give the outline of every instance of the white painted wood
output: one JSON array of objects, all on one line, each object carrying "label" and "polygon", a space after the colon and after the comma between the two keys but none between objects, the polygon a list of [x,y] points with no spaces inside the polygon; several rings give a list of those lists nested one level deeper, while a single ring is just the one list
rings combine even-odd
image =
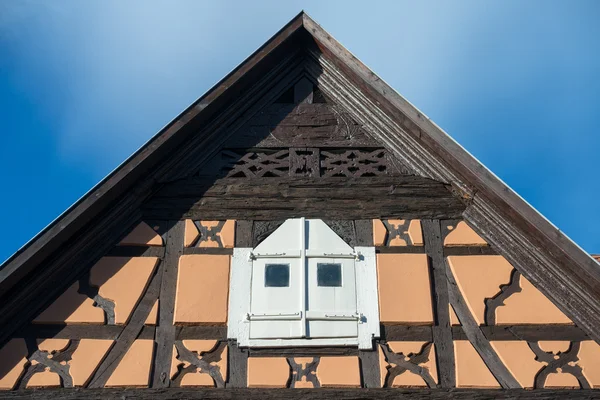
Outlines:
[{"label": "white painted wood", "polygon": [[311,339],[307,338],[297,339],[265,339],[249,340],[244,346],[261,348],[259,347],[303,347],[326,346],[358,346],[358,339],[355,337],[351,338],[319,338]]},{"label": "white painted wood", "polygon": [[[338,314],[356,314],[357,308],[356,283],[355,270],[355,260],[346,258],[310,258],[308,261],[308,275],[307,279],[308,289],[308,297],[307,312],[311,312],[315,311],[320,313],[333,315]],[[332,319],[325,320],[308,320],[308,337],[355,337],[358,335],[357,320],[343,321]],[[336,287],[332,287],[318,286],[317,269],[319,263],[328,264],[338,264],[341,266],[342,282],[342,286]]]},{"label": "white painted wood", "polygon": [[311,229],[306,225],[310,225],[310,220],[306,222],[305,218],[300,218],[300,228],[299,235],[300,233],[299,247],[301,251],[301,265],[302,269],[301,280],[301,293],[302,317],[301,325],[302,333],[302,338],[306,338],[308,336],[307,332],[306,309],[307,296],[306,291],[306,258],[307,240],[307,236],[310,230]]},{"label": "white painted wood", "polygon": [[359,349],[371,349],[373,345],[371,339],[380,337],[380,330],[377,277],[376,258],[375,247],[360,247],[356,246],[355,251],[361,255],[355,264],[357,285],[357,309],[362,315],[361,321],[358,326]]},{"label": "white painted wood", "polygon": [[[304,311],[304,307],[301,301],[302,296],[305,291],[302,285],[303,267],[300,258],[283,259],[279,258],[262,258],[252,261],[252,273],[251,296],[250,313],[257,315],[270,315],[293,314],[302,316],[298,321],[282,320],[277,317],[270,319],[264,317],[259,321],[250,319],[250,339],[271,338],[299,338],[304,337],[304,321],[302,315]],[[270,264],[289,264],[289,287],[266,287],[265,282],[265,267]]]},{"label": "white painted wood", "polygon": [[302,249],[297,243],[301,243],[300,233],[301,225],[300,227],[301,222],[299,218],[297,219],[288,219],[254,249],[253,253],[281,253],[285,251],[298,251]]},{"label": "white painted wood", "polygon": [[[358,346],[362,349],[372,349],[372,338],[380,336],[375,247],[359,247],[352,249],[321,220],[300,218],[287,220],[255,249],[235,248],[232,258],[229,309],[228,338],[237,339],[239,346],[266,347],[291,346]],[[336,263],[342,266],[342,287],[319,287],[317,283],[317,267],[318,263]],[[290,264],[290,283],[288,287],[265,287],[265,266],[271,264]]]},{"label": "white painted wood", "polygon": [[252,271],[252,262],[248,259],[253,248],[234,248],[231,260],[230,275],[229,305],[228,310],[228,338],[233,339],[240,339],[243,335],[246,314],[250,312],[251,285]]}]

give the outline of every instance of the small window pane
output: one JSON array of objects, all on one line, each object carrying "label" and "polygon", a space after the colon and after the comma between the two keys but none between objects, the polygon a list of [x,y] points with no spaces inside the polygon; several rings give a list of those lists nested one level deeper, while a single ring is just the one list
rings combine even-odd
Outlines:
[{"label": "small window pane", "polygon": [[331,287],[342,287],[342,281],[341,264],[326,263],[317,263],[317,280],[318,286]]},{"label": "small window pane", "polygon": [[267,264],[265,268],[265,287],[289,287],[289,264]]}]

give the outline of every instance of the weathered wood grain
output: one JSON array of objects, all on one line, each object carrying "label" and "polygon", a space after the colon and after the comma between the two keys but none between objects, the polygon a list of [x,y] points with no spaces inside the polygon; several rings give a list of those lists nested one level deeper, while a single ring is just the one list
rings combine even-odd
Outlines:
[{"label": "weathered wood grain", "polygon": [[237,342],[231,339],[228,343],[228,376],[225,384],[226,388],[243,388],[247,387],[248,349],[245,349],[238,347]]},{"label": "weathered wood grain", "polygon": [[380,143],[372,139],[359,124],[358,124],[345,112],[331,104],[320,103],[314,104],[274,104],[266,107],[233,134],[231,140],[224,146],[241,148],[246,147],[283,147],[321,147],[381,147]]},{"label": "weathered wood grain", "polygon": [[185,230],[185,221],[170,221],[167,235],[165,260],[162,264],[162,281],[160,289],[159,314],[159,320],[156,332],[156,344],[152,382],[152,387],[161,388],[169,387],[170,381],[171,360],[176,336],[176,327],[173,325],[179,260],[183,253]]},{"label": "weathered wood grain", "polygon": [[252,247],[253,233],[253,221],[249,220],[236,220],[235,243],[235,247]]},{"label": "weathered wood grain", "polygon": [[183,249],[183,254],[200,254],[223,255],[233,255],[233,248],[227,248],[195,247],[187,247]]},{"label": "weathered wood grain", "polygon": [[448,390],[434,389],[367,389],[363,388],[345,389],[322,388],[318,389],[268,389],[228,388],[224,389],[208,388],[191,388],[149,389],[120,388],[108,389],[46,389],[11,391],[2,393],[5,399],[58,400],[96,399],[141,400],[158,399],[165,400],[188,399],[213,399],[217,400],[250,399],[286,399],[319,400],[324,399],[347,400],[379,399],[384,400],[401,399],[424,400],[458,399],[469,400],[509,399],[524,400],[550,400],[566,398],[576,400],[587,400],[600,399],[600,393],[596,390],[530,390],[518,389],[506,390],[484,389],[452,389]]},{"label": "weathered wood grain", "polygon": [[297,347],[275,348],[249,348],[249,357],[308,357],[331,356],[355,356],[359,354],[358,347],[326,347],[316,346],[314,347]]},{"label": "weathered wood grain", "polygon": [[236,219],[273,220],[304,216],[331,219],[354,219],[398,217],[405,218],[434,218],[460,215],[464,209],[464,205],[451,194],[444,184],[431,180],[414,176],[400,176],[396,177],[377,177],[346,179],[340,178],[304,179],[269,178],[269,185],[260,180],[229,178],[217,180],[213,183],[200,179],[187,179],[169,184],[157,192],[143,207],[144,214],[149,217],[160,218],[170,217],[200,219]]},{"label": "weathered wood grain", "polygon": [[439,220],[422,220],[421,223],[423,232],[424,246],[426,252],[428,256],[431,274],[433,278],[434,302],[434,312],[436,324],[432,327],[433,341],[435,345],[436,357],[438,366],[440,387],[445,388],[456,387],[456,373],[455,364],[454,347],[450,322],[449,307],[450,302],[449,297],[445,261],[443,254],[443,245],[440,222]]},{"label": "weathered wood grain", "polygon": [[379,361],[379,352],[377,346],[371,351],[360,350],[359,353],[362,387],[367,388],[381,388],[381,377]]},{"label": "weathered wood grain", "polygon": [[202,326],[176,326],[176,336],[177,340],[196,339],[216,339],[223,340],[227,338],[227,326],[204,325]]},{"label": "weathered wood grain", "polygon": [[373,246],[373,223],[371,219],[366,219],[354,220],[355,234],[357,246]]}]

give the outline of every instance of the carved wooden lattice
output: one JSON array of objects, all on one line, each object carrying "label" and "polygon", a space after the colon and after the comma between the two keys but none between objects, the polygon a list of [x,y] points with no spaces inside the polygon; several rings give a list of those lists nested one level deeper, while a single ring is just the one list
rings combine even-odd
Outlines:
[{"label": "carved wooden lattice", "polygon": [[321,151],[321,176],[326,177],[356,177],[385,175],[387,172],[387,164],[385,154],[385,150],[381,149],[373,150],[364,150],[355,149],[338,152],[332,151]]},{"label": "carved wooden lattice", "polygon": [[222,157],[226,164],[223,168],[228,172],[226,177],[245,177],[249,178],[258,177],[270,177],[287,176],[289,172],[289,149],[275,150],[276,151],[264,150],[242,154],[236,151],[226,150],[222,151]]},{"label": "carved wooden lattice", "polygon": [[276,177],[290,176],[295,177],[363,177],[387,175],[392,170],[397,170],[396,166],[388,165],[390,161],[384,149],[332,149],[324,150],[317,148],[290,148],[288,149],[256,149],[251,151],[241,150],[224,150],[221,155],[223,165],[221,168],[227,177],[233,177],[237,178]]}]

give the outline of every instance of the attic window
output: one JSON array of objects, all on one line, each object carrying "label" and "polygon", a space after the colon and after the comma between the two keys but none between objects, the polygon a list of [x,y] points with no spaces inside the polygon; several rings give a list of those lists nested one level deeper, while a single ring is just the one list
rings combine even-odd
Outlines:
[{"label": "attic window", "polygon": [[273,347],[282,346],[357,345],[361,348],[372,349],[372,338],[379,336],[379,319],[374,247],[351,247],[338,236],[321,219],[289,219],[255,248],[235,248],[232,260],[228,331],[229,338],[238,340],[239,345],[245,347]]}]

